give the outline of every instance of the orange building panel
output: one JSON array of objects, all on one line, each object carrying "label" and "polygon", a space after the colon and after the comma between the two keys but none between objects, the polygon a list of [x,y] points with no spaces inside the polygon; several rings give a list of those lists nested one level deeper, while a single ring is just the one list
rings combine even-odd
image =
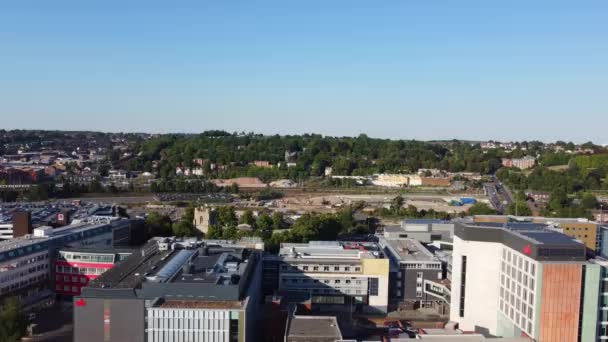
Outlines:
[{"label": "orange building panel", "polygon": [[539,342],[568,342],[577,341],[579,321],[582,279],[582,264],[543,264],[543,271],[540,319],[540,329]]}]

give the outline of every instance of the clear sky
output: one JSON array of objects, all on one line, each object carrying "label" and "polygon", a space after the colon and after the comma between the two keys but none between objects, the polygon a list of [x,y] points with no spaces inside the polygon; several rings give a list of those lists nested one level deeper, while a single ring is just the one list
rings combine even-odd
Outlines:
[{"label": "clear sky", "polygon": [[362,132],[374,137],[433,139],[528,139],[608,142],[608,0],[571,1],[551,0],[467,1],[359,0],[195,1],[39,1],[21,0],[0,2],[0,127],[52,129],[163,132],[198,132],[210,129],[285,134],[311,132],[332,135],[357,135]]}]

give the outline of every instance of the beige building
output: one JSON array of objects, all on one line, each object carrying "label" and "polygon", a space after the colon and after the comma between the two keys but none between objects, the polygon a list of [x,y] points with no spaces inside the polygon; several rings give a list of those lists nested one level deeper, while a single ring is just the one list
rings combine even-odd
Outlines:
[{"label": "beige building", "polygon": [[218,213],[215,208],[203,207],[196,207],[194,213],[194,224],[197,230],[207,235],[209,228],[209,226],[218,224]]}]

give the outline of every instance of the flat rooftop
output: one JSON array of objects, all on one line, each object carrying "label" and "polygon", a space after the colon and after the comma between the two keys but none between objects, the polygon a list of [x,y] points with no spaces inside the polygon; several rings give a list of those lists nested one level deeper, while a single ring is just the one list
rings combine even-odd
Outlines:
[{"label": "flat rooftop", "polygon": [[408,239],[390,240],[382,239],[382,243],[386,245],[401,262],[414,262],[418,261],[423,262],[440,262],[431,252],[418,241],[413,239]]},{"label": "flat rooftop", "polygon": [[381,254],[381,250],[377,243],[369,242],[333,241],[311,241],[307,244],[297,243],[285,243],[281,245],[278,256],[286,259],[295,260],[300,259],[304,260],[309,259],[316,259],[331,260],[345,262],[349,260],[358,260],[366,258],[380,258]]},{"label": "flat rooftop", "polygon": [[307,341],[311,342],[320,341],[325,341],[329,338],[337,340],[343,339],[337,322],[336,317],[306,316],[295,316],[289,320],[286,334],[289,341]]},{"label": "flat rooftop", "polygon": [[237,285],[248,264],[248,254],[245,248],[236,246],[227,247],[217,246],[211,246],[183,249],[173,249],[163,250],[159,249],[158,241],[151,240],[139,251],[135,252],[123,261],[90,283],[88,287],[97,288],[138,288],[143,282],[160,283],[190,283],[220,285]]},{"label": "flat rooftop", "polygon": [[490,228],[501,229],[516,235],[522,236],[537,244],[548,244],[570,245],[574,246],[581,243],[569,236],[554,230],[549,229],[549,226],[545,224],[531,223],[473,223],[466,226],[482,228]]}]

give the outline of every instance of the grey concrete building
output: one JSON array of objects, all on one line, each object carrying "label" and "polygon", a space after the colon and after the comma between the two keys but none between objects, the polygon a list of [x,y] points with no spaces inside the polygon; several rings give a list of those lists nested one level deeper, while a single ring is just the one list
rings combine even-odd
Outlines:
[{"label": "grey concrete building", "polygon": [[428,307],[432,307],[436,298],[425,293],[424,288],[425,280],[438,281],[444,279],[444,274],[441,261],[436,257],[423,245],[419,241],[412,239],[392,239],[380,238],[379,243],[385,253],[391,261],[389,293],[393,303],[401,307],[409,308]]},{"label": "grey concrete building", "polygon": [[437,240],[450,241],[452,240],[454,229],[454,223],[450,221],[430,219],[407,219],[402,221],[399,226],[387,226],[384,230],[384,238],[391,239],[408,238],[417,240],[423,243],[430,243]]},{"label": "grey concrete building", "polygon": [[261,252],[230,243],[189,240],[185,241],[157,239],[149,241],[144,248],[102,275],[82,290],[82,295],[74,299],[75,308],[74,315],[74,341],[103,342],[134,341],[140,342],[189,341],[193,342],[222,341],[238,342],[257,341],[258,312],[261,307]]}]

